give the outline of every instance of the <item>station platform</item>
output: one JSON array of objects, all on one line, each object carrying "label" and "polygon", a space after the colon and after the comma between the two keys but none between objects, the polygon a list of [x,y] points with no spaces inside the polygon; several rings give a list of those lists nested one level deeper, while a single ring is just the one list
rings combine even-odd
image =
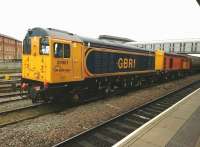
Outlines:
[{"label": "station platform", "polygon": [[114,147],[200,147],[200,88],[187,96],[176,104],[171,107],[154,118],[132,133],[127,136],[116,144],[115,143]]}]

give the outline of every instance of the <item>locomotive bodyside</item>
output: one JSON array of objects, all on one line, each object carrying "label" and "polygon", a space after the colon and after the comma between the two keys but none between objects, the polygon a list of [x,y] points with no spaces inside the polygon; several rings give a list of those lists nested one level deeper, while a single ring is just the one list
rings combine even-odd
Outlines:
[{"label": "locomotive bodyside", "polygon": [[154,72],[155,70],[155,58],[154,53],[145,53],[129,52],[120,50],[120,51],[104,49],[90,49],[86,54],[85,60],[86,70],[87,74],[91,77],[113,76],[120,75],[132,74],[150,72]]}]

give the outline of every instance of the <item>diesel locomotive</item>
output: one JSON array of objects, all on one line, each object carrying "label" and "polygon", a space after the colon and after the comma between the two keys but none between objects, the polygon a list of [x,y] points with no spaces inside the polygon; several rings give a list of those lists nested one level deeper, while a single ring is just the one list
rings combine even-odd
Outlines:
[{"label": "diesel locomotive", "polygon": [[83,101],[95,95],[105,95],[119,89],[131,88],[140,86],[144,83],[149,83],[173,77],[180,77],[185,75],[190,71],[192,63],[188,57],[181,55],[165,53],[161,50],[149,51],[131,46],[125,44],[98,39],[92,39],[83,37],[64,31],[50,28],[46,29],[40,28],[33,28],[28,31],[23,42],[22,69],[22,89],[27,90],[29,95],[34,103],[40,101],[49,101],[59,99],[64,95],[69,99],[74,98]]}]

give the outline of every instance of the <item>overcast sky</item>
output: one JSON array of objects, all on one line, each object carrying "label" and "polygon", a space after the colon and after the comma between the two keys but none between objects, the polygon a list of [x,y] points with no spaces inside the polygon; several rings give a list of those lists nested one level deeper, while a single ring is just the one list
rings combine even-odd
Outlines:
[{"label": "overcast sky", "polygon": [[22,40],[28,28],[39,27],[47,28],[48,27],[61,29],[84,36],[97,38],[100,35],[105,34],[125,37],[140,41],[143,40],[158,40],[171,39],[194,38],[200,38],[200,8],[196,2],[196,0],[2,0],[0,12],[1,16],[0,27],[0,33],[12,36],[18,39]]}]

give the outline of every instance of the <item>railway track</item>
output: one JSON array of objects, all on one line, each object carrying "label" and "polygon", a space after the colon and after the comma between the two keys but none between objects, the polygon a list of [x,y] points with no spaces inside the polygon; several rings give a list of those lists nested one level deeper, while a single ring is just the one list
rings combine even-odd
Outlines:
[{"label": "railway track", "polygon": [[22,93],[21,95],[20,90],[20,85],[21,79],[17,79],[13,80],[0,80],[0,102],[1,104],[2,99],[7,99],[11,97],[15,97],[17,96],[24,95],[27,93]]},{"label": "railway track", "polygon": [[[32,104],[32,100],[28,99],[26,95],[28,93],[20,93],[20,91],[11,92],[9,93],[5,91],[2,94],[0,91],[0,128],[5,126],[8,125],[16,123],[22,121],[34,118],[43,115],[61,110],[65,107],[59,107],[55,105],[51,104]],[[5,83],[9,82],[13,83],[15,81],[6,81]],[[0,85],[2,84],[0,80]]]},{"label": "railway track", "polygon": [[4,93],[0,93],[0,99],[3,99],[7,98],[14,97],[22,95],[22,96],[28,94],[24,92],[25,93],[20,93],[20,91],[15,91],[17,92]]},{"label": "railway track", "polygon": [[2,108],[2,104],[10,103],[18,101],[21,101],[28,98],[27,97],[25,94],[20,96],[18,95],[11,97],[5,97],[0,99],[0,105]]},{"label": "railway track", "polygon": [[20,90],[20,85],[14,84],[12,85],[8,85],[0,86],[0,93],[6,93],[18,91]]},{"label": "railway track", "polygon": [[31,105],[18,108],[10,110],[0,112],[0,127],[3,127],[7,125],[16,123],[23,120],[30,118],[31,118],[34,116],[30,117],[26,115],[26,118],[24,114],[25,113],[26,113],[33,109],[38,107],[41,106],[42,106],[42,104],[38,104],[36,105]]},{"label": "railway track", "polygon": [[16,79],[14,80],[0,80],[0,94],[3,93],[7,93],[11,92],[18,91],[20,90],[20,86],[21,80],[20,79]]},{"label": "railway track", "polygon": [[200,87],[200,81],[198,81],[185,87],[167,94],[143,105],[133,109],[107,121],[97,126],[86,131],[76,135],[57,144],[53,146],[55,147],[61,146],[68,147],[105,147],[114,145],[116,143],[129,134],[134,131],[147,122],[179,101],[192,92]]},{"label": "railway track", "polygon": [[16,109],[23,106],[32,105],[32,101],[26,97],[11,97],[13,98],[4,99],[1,101],[0,102],[0,114],[2,111],[6,111]]},{"label": "railway track", "polygon": [[0,80],[0,85],[9,84],[13,84],[22,82],[21,81],[21,79],[17,79],[13,80]]},{"label": "railway track", "polygon": [[22,121],[35,118],[46,114],[62,111],[62,110],[67,107],[58,106],[60,105],[50,104],[45,104],[39,103],[41,104],[33,104],[21,107],[11,110],[4,111],[0,112],[0,128],[4,127],[8,125],[14,124]]},{"label": "railway track", "polygon": [[0,71],[0,78],[1,80],[5,78],[5,75],[9,75],[11,78],[12,79],[21,79],[21,73],[13,73],[9,72],[1,73]]}]

